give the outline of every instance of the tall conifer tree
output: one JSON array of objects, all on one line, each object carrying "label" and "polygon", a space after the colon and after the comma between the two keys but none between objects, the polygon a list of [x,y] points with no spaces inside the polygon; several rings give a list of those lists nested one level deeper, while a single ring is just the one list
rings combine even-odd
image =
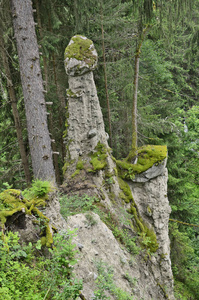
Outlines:
[{"label": "tall conifer tree", "polygon": [[33,170],[35,178],[49,180],[55,183],[55,175],[52,157],[51,142],[47,125],[47,118],[44,94],[44,90],[40,67],[39,54],[32,9],[32,5],[30,0],[11,0],[12,15],[19,59],[20,70],[25,106],[29,141]]}]

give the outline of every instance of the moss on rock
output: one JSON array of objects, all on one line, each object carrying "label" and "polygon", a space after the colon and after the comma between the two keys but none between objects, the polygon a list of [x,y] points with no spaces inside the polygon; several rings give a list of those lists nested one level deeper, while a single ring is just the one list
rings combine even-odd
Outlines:
[{"label": "moss on rock", "polygon": [[93,168],[89,171],[94,172],[95,172],[105,168],[107,166],[107,162],[106,159],[108,155],[107,154],[107,150],[105,145],[99,142],[95,148],[96,152],[94,152],[91,156],[91,158],[90,163],[91,163]]},{"label": "moss on rock", "polygon": [[[134,203],[132,203],[130,209],[127,211],[132,214],[136,223],[139,234],[140,232],[141,239],[141,243],[145,248],[149,249],[151,253],[152,253],[156,252],[159,246],[158,244],[156,235],[153,229],[149,228],[138,215],[136,207],[135,208]],[[146,239],[148,239],[147,241],[146,243]]]},{"label": "moss on rock", "polygon": [[4,226],[7,220],[7,218],[12,216],[16,213],[21,211],[22,212],[29,215],[33,215],[37,218],[42,220],[46,230],[45,235],[46,233],[46,246],[49,247],[51,246],[53,242],[52,233],[50,229],[49,222],[49,218],[46,217],[39,209],[39,207],[45,207],[46,205],[47,196],[45,195],[42,197],[36,197],[32,199],[27,199],[23,197],[21,192],[22,191],[13,189],[9,189],[0,193],[0,227],[4,228]]},{"label": "moss on rock", "polygon": [[96,62],[97,58],[97,56],[93,53],[94,45],[92,48],[93,42],[89,39],[86,38],[86,37],[79,35],[75,35],[71,40],[71,41],[67,47],[66,47],[64,55],[64,59],[69,58],[74,58],[77,60],[82,61],[84,60],[87,64],[91,66]]},{"label": "moss on rock", "polygon": [[[119,195],[126,203],[130,203],[130,208],[126,211],[128,211],[128,213],[132,214],[138,231],[141,237],[141,243],[143,243],[143,246],[149,249],[151,253],[157,252],[158,246],[157,240],[155,232],[146,225],[143,221],[139,214],[139,212],[134,200],[133,197],[130,187],[127,182],[126,182],[119,177],[118,178],[119,186],[122,191]],[[145,235],[148,239],[148,243],[144,245],[144,241]]]},{"label": "moss on rock", "polygon": [[116,161],[117,166],[119,174],[121,178],[129,180],[133,180],[135,176],[135,174],[139,174],[143,172],[144,172],[150,168],[155,164],[158,164],[164,160],[167,156],[167,148],[164,144],[164,146],[160,145],[161,146],[153,145],[148,145],[138,148],[137,155],[138,160],[136,164],[131,163],[134,158],[133,152],[132,154],[131,151],[127,158],[121,161],[119,160]]},{"label": "moss on rock", "polygon": [[133,200],[133,198],[131,190],[127,182],[126,182],[119,177],[118,176],[118,181],[120,188],[122,191],[122,193],[120,193],[120,196],[122,196],[121,198],[127,203],[132,202]]},{"label": "moss on rock", "polygon": [[[70,41],[68,45],[65,50],[64,56],[64,60],[66,73],[70,76],[79,76],[84,74],[90,71],[93,71],[97,65],[97,53],[94,46],[93,42],[85,37],[80,35],[75,35]],[[79,92],[75,92],[76,96],[79,97]],[[73,97],[75,96],[74,94]]]}]

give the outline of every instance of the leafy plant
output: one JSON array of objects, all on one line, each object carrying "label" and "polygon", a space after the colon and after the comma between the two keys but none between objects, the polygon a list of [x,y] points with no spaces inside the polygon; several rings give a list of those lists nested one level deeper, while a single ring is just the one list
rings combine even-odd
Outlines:
[{"label": "leafy plant", "polygon": [[127,280],[132,288],[135,287],[136,283],[137,283],[137,279],[136,278],[132,278],[128,273],[126,273],[122,276],[125,277],[123,278]]},{"label": "leafy plant", "polygon": [[85,223],[89,225],[89,226],[93,226],[97,224],[97,222],[91,213],[87,213],[85,216],[86,220]]},{"label": "leafy plant", "polygon": [[7,189],[11,189],[13,185],[11,185],[7,182],[2,183],[3,186],[1,190],[0,188],[0,193],[5,190]]},{"label": "leafy plant", "polygon": [[77,195],[69,196],[65,195],[61,197],[60,198],[61,213],[64,218],[66,218],[70,215],[73,215],[77,213],[83,213],[94,209],[95,205],[93,204],[99,202],[98,198],[96,197],[91,197],[85,194],[81,196],[81,197]]},{"label": "leafy plant", "polygon": [[110,293],[115,299],[120,300],[133,300],[134,298],[126,292],[120,288],[115,285],[114,280],[114,273],[112,268],[103,262],[101,261],[95,261],[95,263],[97,270],[98,276],[95,282],[96,283],[97,289],[94,293],[95,297],[94,300],[106,300],[110,299]]},{"label": "leafy plant", "polygon": [[55,235],[54,240],[54,248],[50,249],[48,258],[43,255],[41,251],[41,245],[37,244],[36,248],[30,243],[26,246],[19,244],[19,238],[17,233],[8,232],[7,235],[0,234],[0,300],[25,299],[41,300],[46,299],[65,300],[63,299],[73,300],[77,298],[82,287],[82,283],[73,276],[72,268],[76,262],[74,258],[75,253],[74,249],[75,245],[72,244],[72,239],[74,232],[65,232]]},{"label": "leafy plant", "polygon": [[121,243],[124,244],[124,245],[129,253],[134,254],[134,255],[139,253],[140,249],[136,244],[135,239],[136,241],[136,237],[132,238],[125,229],[121,229],[116,226],[113,226],[112,231],[115,237],[120,240]]},{"label": "leafy plant", "polygon": [[52,187],[50,182],[48,181],[42,181],[38,179],[32,182],[32,186],[28,189],[25,189],[23,192],[23,196],[27,198],[28,199],[38,197],[43,197],[47,195],[48,193],[52,191]]}]

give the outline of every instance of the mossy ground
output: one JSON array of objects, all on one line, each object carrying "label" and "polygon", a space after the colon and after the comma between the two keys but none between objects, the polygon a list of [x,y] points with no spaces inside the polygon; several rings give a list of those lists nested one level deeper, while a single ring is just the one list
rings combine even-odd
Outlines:
[{"label": "mossy ground", "polygon": [[167,156],[167,148],[164,144],[164,146],[160,145],[159,146],[155,145],[148,145],[138,148],[137,155],[137,159],[138,159],[136,164],[131,163],[134,157],[134,154],[130,152],[130,153],[126,159],[122,160],[117,160],[116,162],[119,174],[123,179],[132,180],[134,179],[135,175],[144,172],[150,168],[155,164],[158,164],[164,160]]},{"label": "mossy ground", "polygon": [[[31,199],[28,199],[22,196],[21,190],[9,189],[0,193],[0,227],[4,228],[4,226],[7,220],[7,218],[12,216],[16,213],[21,211],[29,215],[34,215],[37,219],[41,221],[42,220],[43,225],[45,229],[45,244],[42,244],[48,247],[52,245],[53,241],[52,234],[49,224],[49,219],[38,209],[41,207],[45,207],[46,205],[47,195],[43,195],[42,197],[35,197]],[[43,242],[44,242],[44,237],[42,238]]]}]

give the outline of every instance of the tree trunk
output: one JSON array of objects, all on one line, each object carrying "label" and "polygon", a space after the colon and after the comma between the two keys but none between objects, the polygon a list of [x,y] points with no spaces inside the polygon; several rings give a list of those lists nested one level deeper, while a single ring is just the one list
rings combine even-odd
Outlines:
[{"label": "tree trunk", "polygon": [[35,177],[44,180],[49,180],[55,183],[55,175],[52,157],[51,142],[47,125],[47,115],[45,103],[44,90],[40,67],[39,54],[32,9],[31,0],[11,0],[12,15],[19,59],[20,71],[25,105],[27,124],[29,143],[32,161],[33,172]]},{"label": "tree trunk", "polygon": [[[58,109],[59,113],[59,124],[61,132],[60,140],[62,156],[62,160],[63,162],[66,154],[65,151],[65,146],[63,138],[63,134],[62,133],[64,129],[64,124],[63,119],[64,121],[64,116],[63,112],[65,112],[65,109],[66,105],[65,100],[61,93],[61,90],[57,79],[56,60],[54,52],[52,56],[53,60],[53,66],[54,80],[56,89],[56,93],[59,101],[61,105],[60,104]],[[54,159],[57,159],[57,167],[58,165],[58,157],[54,157]]]},{"label": "tree trunk", "polygon": [[112,133],[111,122],[110,107],[108,91],[107,79],[106,66],[105,49],[104,41],[104,37],[103,20],[103,16],[102,7],[101,9],[101,26],[102,38],[102,42],[103,58],[104,73],[105,87],[106,98],[107,106],[108,116],[109,132],[109,138],[110,146],[112,149]]},{"label": "tree trunk", "polygon": [[[60,175],[59,170],[58,158],[57,151],[56,142],[53,142],[52,145],[53,154],[54,152],[53,159],[54,164],[56,180],[59,186],[61,183]],[[37,19],[39,31],[40,38],[42,41],[43,37],[43,33],[41,19],[40,13],[39,2],[40,1],[36,0],[36,5]],[[43,58],[43,68],[44,72],[45,88],[48,94],[49,88],[48,81],[49,83],[48,76],[47,59],[44,55]],[[53,141],[55,140],[53,132],[53,126],[52,109],[50,105],[49,109],[49,113],[50,113],[48,121],[49,128],[51,132],[51,137]]]},{"label": "tree trunk", "polygon": [[135,60],[134,78],[133,89],[134,87],[133,94],[133,98],[132,117],[132,147],[131,152],[129,156],[129,159],[135,158],[134,163],[138,162],[137,161],[137,148],[138,144],[137,139],[137,104],[138,86],[139,66],[140,55],[141,51],[142,44],[149,28],[149,26],[148,24],[141,34],[138,42],[138,46],[136,47]]},{"label": "tree trunk", "polygon": [[19,114],[17,107],[17,101],[12,81],[11,73],[5,47],[3,35],[1,28],[0,29],[0,49],[4,68],[7,81],[8,92],[11,103],[12,110],[14,118],[15,125],[19,147],[23,167],[25,175],[25,179],[28,185],[31,183],[31,176],[30,174],[28,160],[23,140],[22,130],[21,125]]}]

